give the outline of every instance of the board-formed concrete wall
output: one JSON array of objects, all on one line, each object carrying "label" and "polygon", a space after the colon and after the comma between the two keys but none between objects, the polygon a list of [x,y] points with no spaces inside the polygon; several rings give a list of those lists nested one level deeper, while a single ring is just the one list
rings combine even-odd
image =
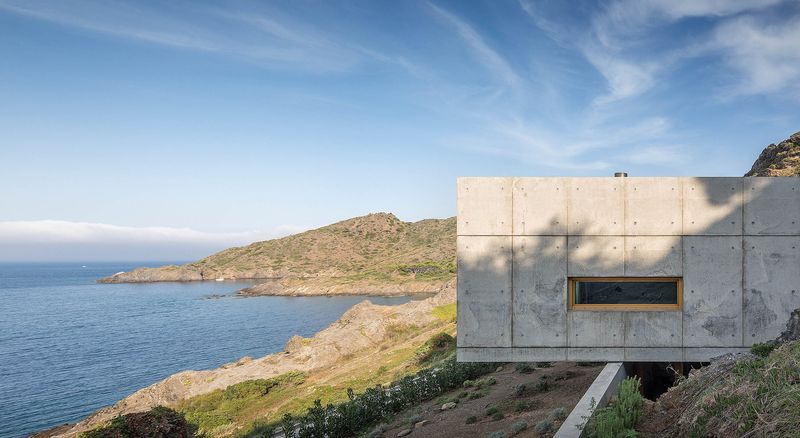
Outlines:
[{"label": "board-formed concrete wall", "polygon": [[[753,344],[777,337],[793,309],[800,307],[800,178],[672,178],[468,177],[458,179],[458,359],[465,361],[705,361],[718,354],[746,350]],[[592,311],[567,309],[567,278],[576,276],[617,277],[683,277],[683,305],[679,311]]]}]

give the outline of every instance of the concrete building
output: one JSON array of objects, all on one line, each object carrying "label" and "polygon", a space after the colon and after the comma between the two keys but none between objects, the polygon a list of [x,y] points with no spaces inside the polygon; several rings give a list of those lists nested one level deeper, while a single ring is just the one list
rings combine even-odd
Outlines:
[{"label": "concrete building", "polygon": [[630,361],[686,362],[707,361],[718,354],[748,350],[752,344],[775,338],[784,327],[791,311],[800,306],[800,178],[459,178],[458,183],[458,320],[457,353],[461,361]]}]

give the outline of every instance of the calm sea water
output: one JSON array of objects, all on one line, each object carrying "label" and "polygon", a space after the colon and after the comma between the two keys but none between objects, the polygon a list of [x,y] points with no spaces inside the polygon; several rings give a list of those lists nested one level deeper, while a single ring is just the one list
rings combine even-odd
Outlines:
[{"label": "calm sea water", "polygon": [[[366,297],[264,297],[240,298],[231,295],[251,282],[210,282],[131,284],[95,284],[96,279],[139,266],[160,266],[162,262],[138,263],[34,264],[0,263],[0,437],[17,437],[67,422],[77,421],[100,407],[111,404],[131,393],[181,370],[213,368],[247,355],[257,357],[281,350],[292,335],[310,336],[336,320],[342,313]],[[368,297],[375,304],[398,304],[408,301],[407,297],[388,298]]]}]

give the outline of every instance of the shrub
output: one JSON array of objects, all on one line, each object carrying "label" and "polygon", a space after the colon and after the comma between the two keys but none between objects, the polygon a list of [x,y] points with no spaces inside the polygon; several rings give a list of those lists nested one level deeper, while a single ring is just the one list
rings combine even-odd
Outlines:
[{"label": "shrub", "polygon": [[519,400],[515,405],[514,411],[519,412],[523,412],[527,411],[532,410],[535,405],[533,401],[531,400]]},{"label": "shrub", "polygon": [[467,417],[465,423],[468,424],[473,424],[477,422],[478,420],[476,416],[474,415],[470,415],[472,416]]},{"label": "shrub", "polygon": [[459,399],[468,397],[470,392],[464,391],[460,393],[459,393],[458,397]]},{"label": "shrub", "polygon": [[507,434],[505,432],[501,431],[497,431],[490,433],[488,436],[488,438],[507,438]]},{"label": "shrub", "polygon": [[552,429],[553,425],[553,423],[549,420],[545,419],[538,422],[536,424],[534,428],[538,433],[543,434],[548,432]]},{"label": "shrub", "polygon": [[295,420],[292,415],[287,413],[283,417],[281,421],[281,426],[283,430],[283,434],[287,437],[294,436],[295,428]]},{"label": "shrub", "polygon": [[567,417],[566,416],[566,409],[563,407],[560,407],[553,409],[550,414],[550,418],[554,421],[558,421],[562,420]]},{"label": "shrub", "polygon": [[514,422],[511,427],[512,434],[516,435],[522,432],[528,428],[528,424],[527,422],[523,420],[519,420],[519,421]]},{"label": "shrub", "polygon": [[486,394],[486,390],[477,390],[470,393],[468,398],[469,400],[473,400],[481,398],[485,396]]},{"label": "shrub", "polygon": [[589,437],[606,438],[611,438],[631,436],[637,436],[634,427],[642,412],[643,397],[640,392],[640,380],[636,377],[624,379],[621,384],[617,400],[608,407],[601,409],[595,409],[586,427]]},{"label": "shrub", "polygon": [[419,414],[415,414],[413,415],[412,415],[406,419],[406,422],[412,425],[417,423],[423,420],[423,417]]},{"label": "shrub", "polygon": [[536,362],[536,367],[539,368],[548,368],[552,367],[552,363],[550,362]]},{"label": "shrub", "polygon": [[535,367],[530,364],[531,363],[522,362],[516,364],[515,369],[518,372],[524,374],[528,374],[534,372],[535,368]]},{"label": "shrub", "polygon": [[534,387],[535,391],[540,392],[546,392],[552,389],[554,386],[549,380],[548,376],[541,376],[538,381],[535,385]]},{"label": "shrub", "polygon": [[109,424],[81,434],[80,438],[105,438],[135,436],[167,436],[179,438],[187,438],[195,436],[195,428],[187,422],[183,415],[171,409],[161,406],[156,406],[149,411],[118,416],[111,420]]},{"label": "shrub", "polygon": [[456,342],[452,336],[443,332],[433,336],[417,349],[415,353],[417,362],[422,364],[435,362],[442,359],[451,354]]},{"label": "shrub", "polygon": [[766,358],[776,348],[777,344],[767,343],[759,343],[753,345],[750,350],[752,354],[762,357]]},{"label": "shrub", "polygon": [[499,410],[496,406],[490,406],[486,409],[485,413],[486,417],[491,416],[496,413],[500,411]]},{"label": "shrub", "polygon": [[491,418],[493,421],[497,421],[501,420],[505,418],[503,413],[501,412],[494,412],[496,413],[492,414]]},{"label": "shrub", "polygon": [[423,370],[412,376],[407,376],[399,380],[396,385],[388,389],[378,386],[367,389],[363,394],[356,394],[349,388],[347,394],[348,400],[340,404],[323,406],[318,399],[303,417],[296,418],[298,438],[314,438],[318,437],[337,438],[355,436],[360,434],[370,426],[421,402],[434,399],[442,393],[461,386],[467,379],[475,379],[494,370],[494,364],[468,363],[460,363],[451,358],[436,367]]},{"label": "shrub", "polygon": [[514,393],[518,396],[522,396],[524,393],[526,389],[526,385],[524,384],[516,384],[514,388]]}]

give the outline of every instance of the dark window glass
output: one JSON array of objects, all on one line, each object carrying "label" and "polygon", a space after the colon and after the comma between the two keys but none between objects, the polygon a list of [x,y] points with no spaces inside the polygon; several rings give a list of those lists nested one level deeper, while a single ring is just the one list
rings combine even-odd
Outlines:
[{"label": "dark window glass", "polygon": [[678,296],[678,282],[618,281],[575,281],[575,304],[677,304]]}]

